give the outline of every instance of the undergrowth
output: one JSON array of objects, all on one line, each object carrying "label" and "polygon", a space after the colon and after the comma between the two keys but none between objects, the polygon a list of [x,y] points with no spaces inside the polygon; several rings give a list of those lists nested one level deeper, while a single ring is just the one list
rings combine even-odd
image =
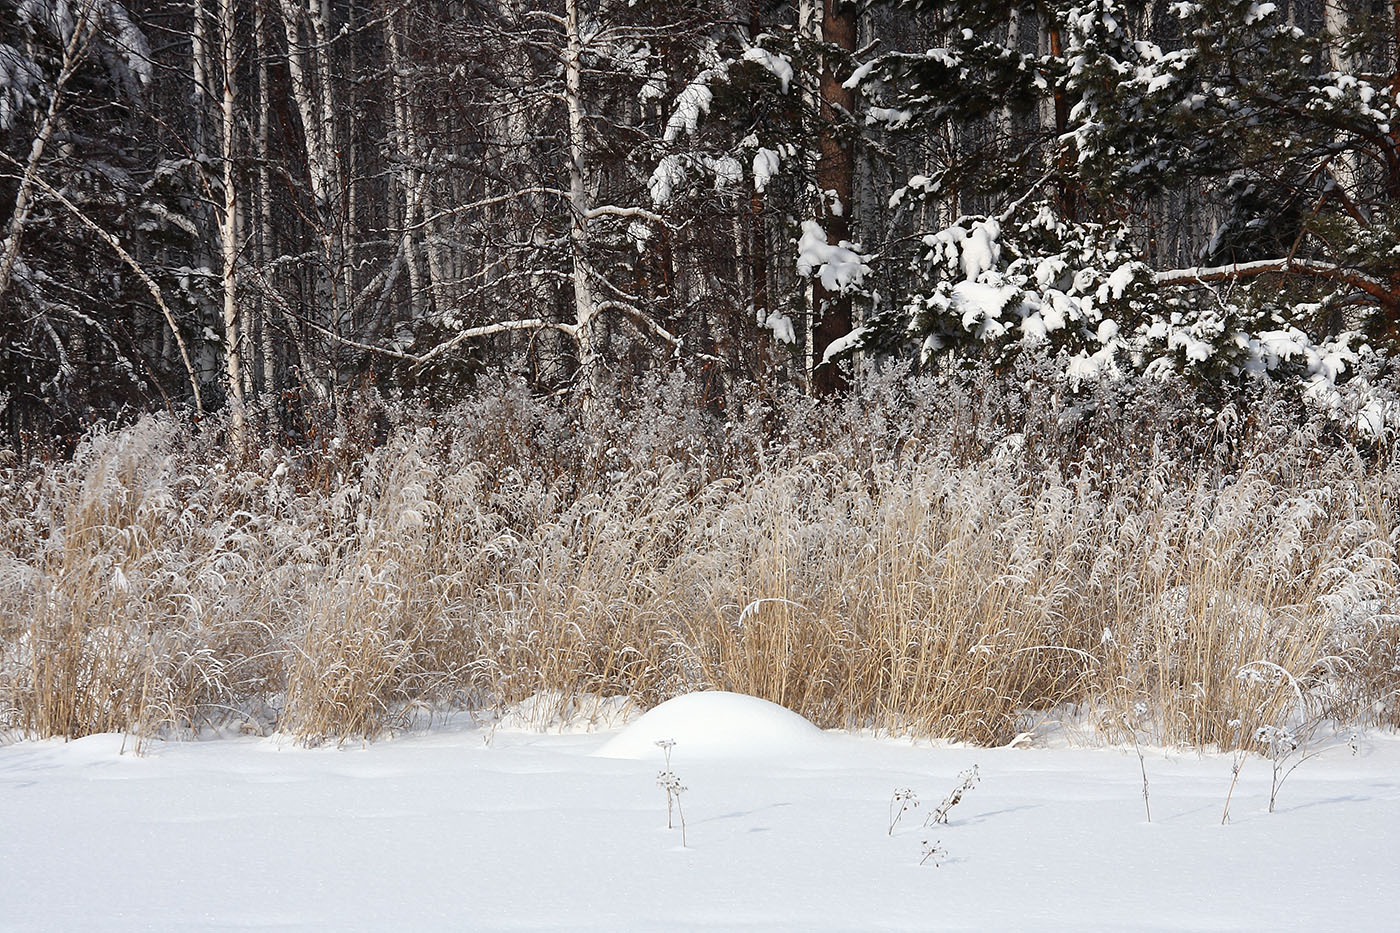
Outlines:
[{"label": "undergrowth", "polygon": [[[995,745],[1013,738],[1026,711],[1072,704],[1113,739],[1132,721],[1157,742],[1234,747],[1292,715],[1400,726],[1400,635],[1396,558],[1400,465],[1393,447],[1359,446],[1282,398],[1248,398],[1203,416],[1180,387],[1143,382],[1064,401],[1034,371],[998,376],[972,370],[926,378],[896,370],[874,375],[840,402],[734,395],[722,418],[702,413],[678,382],[642,386],[614,411],[583,413],[502,379],[446,411],[370,397],[315,442],[235,458],[216,430],[161,416],[87,438],[70,462],[5,465],[0,478],[0,737],[277,729],[310,742],[373,737],[451,709],[505,707],[531,698],[626,697],[645,707],[690,690],[720,688],[772,699],[827,727],[867,727]],[[1292,681],[1246,676],[1263,665],[1287,671]]]}]

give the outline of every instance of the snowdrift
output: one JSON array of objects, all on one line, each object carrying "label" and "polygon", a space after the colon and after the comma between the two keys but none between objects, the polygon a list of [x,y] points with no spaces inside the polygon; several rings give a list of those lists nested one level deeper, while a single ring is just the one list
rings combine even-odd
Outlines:
[{"label": "snowdrift", "polygon": [[603,757],[630,759],[661,758],[661,750],[655,743],[667,739],[676,741],[677,755],[686,759],[772,756],[821,751],[827,737],[807,719],[767,700],[723,691],[707,691],[679,696],[661,704],[645,714],[604,745],[596,754]]}]

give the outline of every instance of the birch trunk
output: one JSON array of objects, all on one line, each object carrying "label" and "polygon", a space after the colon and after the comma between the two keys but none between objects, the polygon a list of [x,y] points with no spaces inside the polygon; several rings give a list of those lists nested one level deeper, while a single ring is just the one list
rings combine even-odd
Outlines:
[{"label": "birch trunk", "polygon": [[236,266],[238,251],[238,201],[234,165],[236,121],[236,79],[237,57],[233,0],[218,0],[220,35],[220,63],[223,77],[220,111],[220,137],[223,195],[219,229],[222,265],[221,276],[223,294],[222,317],[224,336],[224,367],[229,396],[232,441],[240,452],[246,451],[248,442],[243,375],[243,366],[236,283]]},{"label": "birch trunk", "polygon": [[[1019,52],[1021,33],[1020,12],[1019,8],[1014,7],[1008,12],[1007,21],[1006,47],[1014,52]],[[1015,127],[1014,114],[1009,106],[1003,106],[998,113],[998,125],[1003,136],[1008,138],[1013,134]]]},{"label": "birch trunk", "polygon": [[[1354,62],[1345,45],[1349,33],[1350,17],[1345,0],[1324,0],[1323,9],[1325,31],[1331,68],[1334,72],[1349,75],[1354,74]],[[1345,198],[1355,204],[1359,179],[1359,164],[1355,151],[1345,151],[1338,154],[1332,165],[1332,175]]]},{"label": "birch trunk", "polygon": [[[323,9],[317,4],[306,10],[294,0],[279,0],[287,46],[287,59],[290,90],[302,127],[307,161],[307,172],[315,206],[316,232],[320,245],[322,267],[314,282],[322,310],[333,332],[341,316],[339,305],[342,295],[336,275],[340,258],[338,247],[338,191],[335,182],[335,152],[330,139],[333,123],[327,120],[326,101],[317,88],[314,73],[314,53],[309,55],[302,33],[304,27],[316,45],[317,23]],[[312,380],[312,388],[322,401],[336,402],[334,352],[329,352],[329,385],[319,378]],[[309,362],[305,357],[308,348],[301,347],[303,368]]]},{"label": "birch trunk", "polygon": [[570,203],[571,213],[570,239],[571,243],[576,346],[580,380],[585,406],[590,406],[598,390],[600,380],[596,302],[593,296],[587,259],[589,252],[589,216],[591,208],[588,186],[587,144],[582,95],[582,44],[577,0],[566,0],[565,100],[568,115]]},{"label": "birch trunk", "polygon": [[[260,269],[267,270],[272,257],[274,242],[270,140],[271,99],[268,62],[270,47],[267,34],[268,0],[256,0],[256,19],[254,33],[258,66],[258,116],[257,133],[258,165],[258,223],[257,246]],[[273,333],[272,304],[260,293],[258,301],[262,339],[263,391],[276,397],[281,391],[279,360]]]},{"label": "birch trunk", "polygon": [[421,200],[422,181],[417,167],[418,147],[411,125],[409,78],[407,72],[410,66],[403,52],[403,40],[396,16],[390,16],[386,23],[392,80],[394,132],[401,165],[395,176],[399,182],[402,217],[402,230],[399,247],[406,265],[409,284],[409,314],[412,321],[421,321],[426,311],[426,296],[423,289],[417,249],[412,230]]},{"label": "birch trunk", "polygon": [[0,257],[0,300],[7,293],[17,264],[25,225],[32,213],[34,191],[38,181],[39,165],[58,122],[64,91],[82,59],[96,26],[94,11],[96,0],[88,0],[83,5],[70,37],[65,45],[59,73],[54,83],[48,107],[31,144],[3,245],[4,250]]}]

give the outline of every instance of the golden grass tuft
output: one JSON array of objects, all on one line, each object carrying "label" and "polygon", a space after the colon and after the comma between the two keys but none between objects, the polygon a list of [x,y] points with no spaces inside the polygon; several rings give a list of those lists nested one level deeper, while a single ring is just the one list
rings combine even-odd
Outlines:
[{"label": "golden grass tuft", "polygon": [[561,410],[501,388],[448,417],[402,413],[384,445],[339,446],[335,468],[296,451],[268,450],[258,461],[232,462],[175,420],[159,418],[90,439],[70,464],[5,468],[0,516],[0,734],[76,736],[99,731],[281,730],[308,742],[372,739],[453,708],[504,708],[532,699],[543,723],[584,697],[627,697],[643,708],[689,690],[720,688],[768,698],[829,727],[867,728],[995,745],[1012,739],[1038,711],[1066,707],[1111,740],[1142,734],[1165,744],[1247,747],[1257,727],[1310,716],[1400,726],[1400,642],[1394,517],[1400,498],[1400,467],[1380,453],[1320,445],[1309,427],[1256,431],[1225,455],[1156,440],[1120,455],[1045,428],[1034,445],[1016,440],[963,395],[942,418],[912,403],[857,397],[839,408],[795,401],[778,433],[760,417],[715,425],[661,403],[584,432]]}]

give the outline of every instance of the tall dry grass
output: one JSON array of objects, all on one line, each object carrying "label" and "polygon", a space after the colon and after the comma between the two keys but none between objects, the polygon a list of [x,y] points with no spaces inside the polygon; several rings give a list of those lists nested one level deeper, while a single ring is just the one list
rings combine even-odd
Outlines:
[{"label": "tall dry grass", "polygon": [[1393,450],[1359,449],[1281,399],[1259,399],[1240,420],[1202,418],[1173,391],[1145,385],[1063,405],[1023,373],[1010,380],[974,373],[934,380],[895,373],[874,378],[841,404],[736,397],[724,421],[702,415],[677,385],[653,385],[618,411],[582,424],[574,411],[502,381],[446,413],[405,409],[372,400],[316,447],[269,448],[247,462],[227,457],[214,433],[161,417],[89,438],[70,463],[5,467],[0,484],[0,734],[75,736],[98,731],[283,730],[310,742],[373,737],[454,708],[502,708],[532,699],[543,722],[580,697],[627,697],[644,707],[691,689],[723,688],[772,699],[826,726],[874,728],[983,743],[1007,742],[1036,710],[1064,707],[1111,738],[1144,733],[1165,744],[1248,745],[1257,726],[1316,716],[1400,726],[1400,638],[1396,556],[1400,469]]}]

